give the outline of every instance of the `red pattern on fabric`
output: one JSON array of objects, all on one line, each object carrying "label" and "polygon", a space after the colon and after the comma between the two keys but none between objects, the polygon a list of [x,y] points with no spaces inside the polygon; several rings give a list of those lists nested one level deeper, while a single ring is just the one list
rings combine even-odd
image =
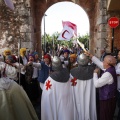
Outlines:
[{"label": "red pattern on fabric", "polygon": [[52,81],[48,80],[46,83],[46,90],[51,89],[52,84],[50,82]]},{"label": "red pattern on fabric", "polygon": [[70,81],[72,82],[71,86],[76,86],[77,82],[77,80],[76,82],[77,78],[74,78]]}]

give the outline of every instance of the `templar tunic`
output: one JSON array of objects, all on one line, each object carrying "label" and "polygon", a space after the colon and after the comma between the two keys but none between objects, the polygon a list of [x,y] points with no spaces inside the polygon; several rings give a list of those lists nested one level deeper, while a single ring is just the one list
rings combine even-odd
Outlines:
[{"label": "templar tunic", "polygon": [[69,73],[66,68],[64,68],[60,71],[58,71],[53,73],[49,76],[45,82],[43,89],[41,104],[41,112],[42,120],[77,120],[77,114],[74,102],[72,90]]},{"label": "templar tunic", "polygon": [[77,109],[78,119],[75,120],[97,120],[96,109],[96,91],[93,81],[93,73],[95,66],[93,65],[87,65],[85,66],[79,66],[75,68],[74,68],[70,71],[71,75],[71,80],[73,84],[72,83],[73,87],[73,91],[74,95],[75,103]]}]

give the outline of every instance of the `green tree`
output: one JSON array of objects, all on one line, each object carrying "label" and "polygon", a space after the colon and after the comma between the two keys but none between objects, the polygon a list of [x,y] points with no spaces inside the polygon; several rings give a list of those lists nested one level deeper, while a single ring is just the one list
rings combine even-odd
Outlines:
[{"label": "green tree", "polygon": [[89,49],[89,37],[88,32],[86,35],[80,36],[79,34],[78,39],[78,40],[85,45],[86,46],[84,47]]},{"label": "green tree", "polygon": [[[56,32],[52,34],[53,35],[46,34],[45,39],[47,44],[50,45],[51,45],[51,46],[53,50],[54,45],[60,44],[58,45],[64,45],[69,47],[72,48],[73,44],[73,40],[76,38],[71,38],[71,40],[69,41],[63,41],[57,40],[57,39],[60,34],[61,33]],[[87,34],[82,36],[79,35],[77,38],[79,41],[85,45],[86,46],[84,47],[89,49],[89,35]],[[42,35],[42,44],[44,44],[44,35]]]}]

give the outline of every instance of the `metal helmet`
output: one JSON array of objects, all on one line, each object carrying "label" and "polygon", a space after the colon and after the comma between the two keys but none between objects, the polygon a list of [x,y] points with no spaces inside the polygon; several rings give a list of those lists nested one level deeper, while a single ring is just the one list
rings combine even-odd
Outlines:
[{"label": "metal helmet", "polygon": [[79,65],[87,65],[89,62],[89,57],[82,53],[83,54],[81,54],[77,57],[77,61]]},{"label": "metal helmet", "polygon": [[55,71],[61,70],[62,68],[62,64],[60,58],[58,56],[54,56],[52,60],[52,69]]}]

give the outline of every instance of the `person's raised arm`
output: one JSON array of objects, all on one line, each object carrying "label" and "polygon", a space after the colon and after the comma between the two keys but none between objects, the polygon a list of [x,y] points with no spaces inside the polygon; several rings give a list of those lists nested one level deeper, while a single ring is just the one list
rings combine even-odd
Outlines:
[{"label": "person's raised arm", "polygon": [[100,69],[104,69],[103,64],[103,62],[102,62],[96,57],[87,51],[84,53],[88,56],[89,56],[93,63],[95,63]]}]

